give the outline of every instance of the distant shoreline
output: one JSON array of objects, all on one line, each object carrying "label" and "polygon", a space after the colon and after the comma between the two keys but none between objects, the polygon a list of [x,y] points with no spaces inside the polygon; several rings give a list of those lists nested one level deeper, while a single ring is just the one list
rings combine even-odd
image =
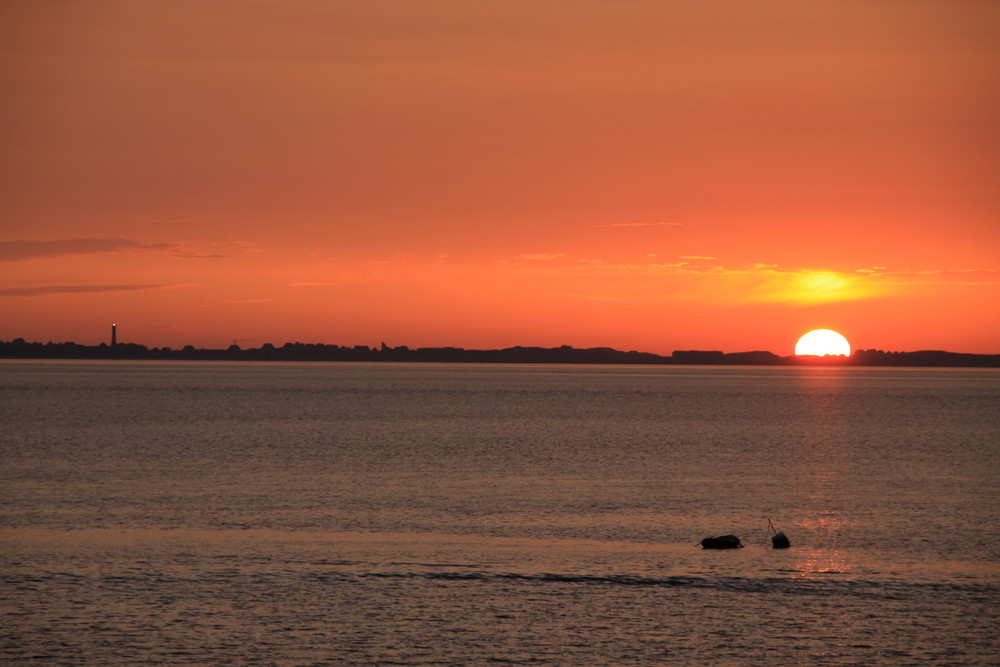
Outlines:
[{"label": "distant shoreline", "polygon": [[583,349],[566,346],[551,348],[515,346],[510,348],[483,350],[448,347],[430,347],[411,349],[406,346],[390,347],[383,343],[380,347],[287,343],[280,347],[269,344],[245,349],[233,345],[225,349],[201,349],[189,345],[180,349],[149,347],[132,343],[89,346],[69,342],[59,343],[27,342],[20,338],[12,341],[0,341],[0,359],[176,360],[205,361],[427,362],[431,363],[566,364],[697,365],[796,366],[974,367],[991,368],[1000,367],[1000,355],[957,353],[934,350],[907,352],[888,352],[880,350],[858,350],[850,356],[805,357],[781,356],[765,351],[726,353],[721,351],[679,350],[667,356],[635,351],[621,351],[605,347]]}]

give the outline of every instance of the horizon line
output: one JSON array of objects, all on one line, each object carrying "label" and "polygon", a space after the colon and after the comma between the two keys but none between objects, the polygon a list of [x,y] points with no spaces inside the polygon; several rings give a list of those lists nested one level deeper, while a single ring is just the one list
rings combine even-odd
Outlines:
[{"label": "horizon line", "polygon": [[748,350],[733,352],[720,350],[691,348],[674,350],[669,354],[631,350],[622,350],[607,346],[601,346],[580,348],[569,345],[546,347],[538,345],[518,345],[499,348],[468,348],[449,345],[439,346],[424,346],[413,348],[406,345],[389,346],[384,342],[374,346],[362,345],[342,345],[331,343],[288,341],[279,346],[266,342],[257,347],[241,347],[238,340],[225,347],[196,347],[190,343],[177,348],[170,346],[151,346],[141,343],[112,341],[111,345],[103,341],[97,344],[83,344],[72,341],[50,342],[27,341],[22,336],[8,341],[0,340],[0,346],[17,345],[51,347],[67,346],[107,350],[137,348],[151,352],[185,353],[196,352],[204,353],[275,352],[292,348],[325,348],[356,353],[383,353],[412,354],[436,352],[475,353],[486,354],[519,351],[530,351],[556,353],[563,352],[602,352],[616,354],[657,358],[665,360],[728,357],[737,356],[764,355],[783,360],[826,361],[832,362],[853,360],[858,355],[946,355],[960,357],[1000,357],[1000,353],[981,353],[955,352],[943,349],[899,350],[886,350],[875,348],[858,348],[846,355],[781,355],[768,350]]}]

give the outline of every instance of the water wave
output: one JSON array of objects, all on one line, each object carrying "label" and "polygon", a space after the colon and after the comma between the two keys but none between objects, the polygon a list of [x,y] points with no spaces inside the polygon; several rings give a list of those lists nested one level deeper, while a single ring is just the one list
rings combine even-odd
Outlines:
[{"label": "water wave", "polygon": [[498,582],[517,581],[531,583],[572,584],[612,586],[706,589],[750,593],[776,593],[794,595],[843,595],[884,599],[906,599],[916,594],[963,593],[986,598],[1000,594],[1000,585],[984,583],[936,583],[901,581],[881,581],[861,579],[806,579],[779,577],[672,576],[655,577],[626,574],[525,573],[478,571],[368,571],[354,575],[363,578]]}]

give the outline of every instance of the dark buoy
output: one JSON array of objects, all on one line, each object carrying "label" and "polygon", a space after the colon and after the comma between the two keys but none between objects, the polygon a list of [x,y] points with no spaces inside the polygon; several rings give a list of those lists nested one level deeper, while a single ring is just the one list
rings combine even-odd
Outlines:
[{"label": "dark buoy", "polygon": [[775,534],[771,538],[773,548],[778,549],[790,548],[790,542],[787,536],[782,532],[778,532],[773,525],[769,518],[768,519],[769,531]]},{"label": "dark buoy", "polygon": [[737,536],[733,535],[724,535],[722,536],[704,538],[701,542],[702,549],[733,549],[742,547],[740,540]]}]

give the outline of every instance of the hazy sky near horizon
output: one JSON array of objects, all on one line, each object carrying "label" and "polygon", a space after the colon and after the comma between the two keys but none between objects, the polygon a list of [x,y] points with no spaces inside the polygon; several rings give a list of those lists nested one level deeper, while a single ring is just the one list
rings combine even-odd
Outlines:
[{"label": "hazy sky near horizon", "polygon": [[150,345],[249,346],[287,341],[424,346],[599,345],[669,354],[674,349],[768,350],[789,355],[798,335],[821,326],[843,332],[855,348],[1000,353],[1000,85],[1000,4],[988,0],[574,1],[142,0],[97,1],[13,0],[0,4],[0,309],[0,339],[103,341],[116,320],[122,340]]}]

